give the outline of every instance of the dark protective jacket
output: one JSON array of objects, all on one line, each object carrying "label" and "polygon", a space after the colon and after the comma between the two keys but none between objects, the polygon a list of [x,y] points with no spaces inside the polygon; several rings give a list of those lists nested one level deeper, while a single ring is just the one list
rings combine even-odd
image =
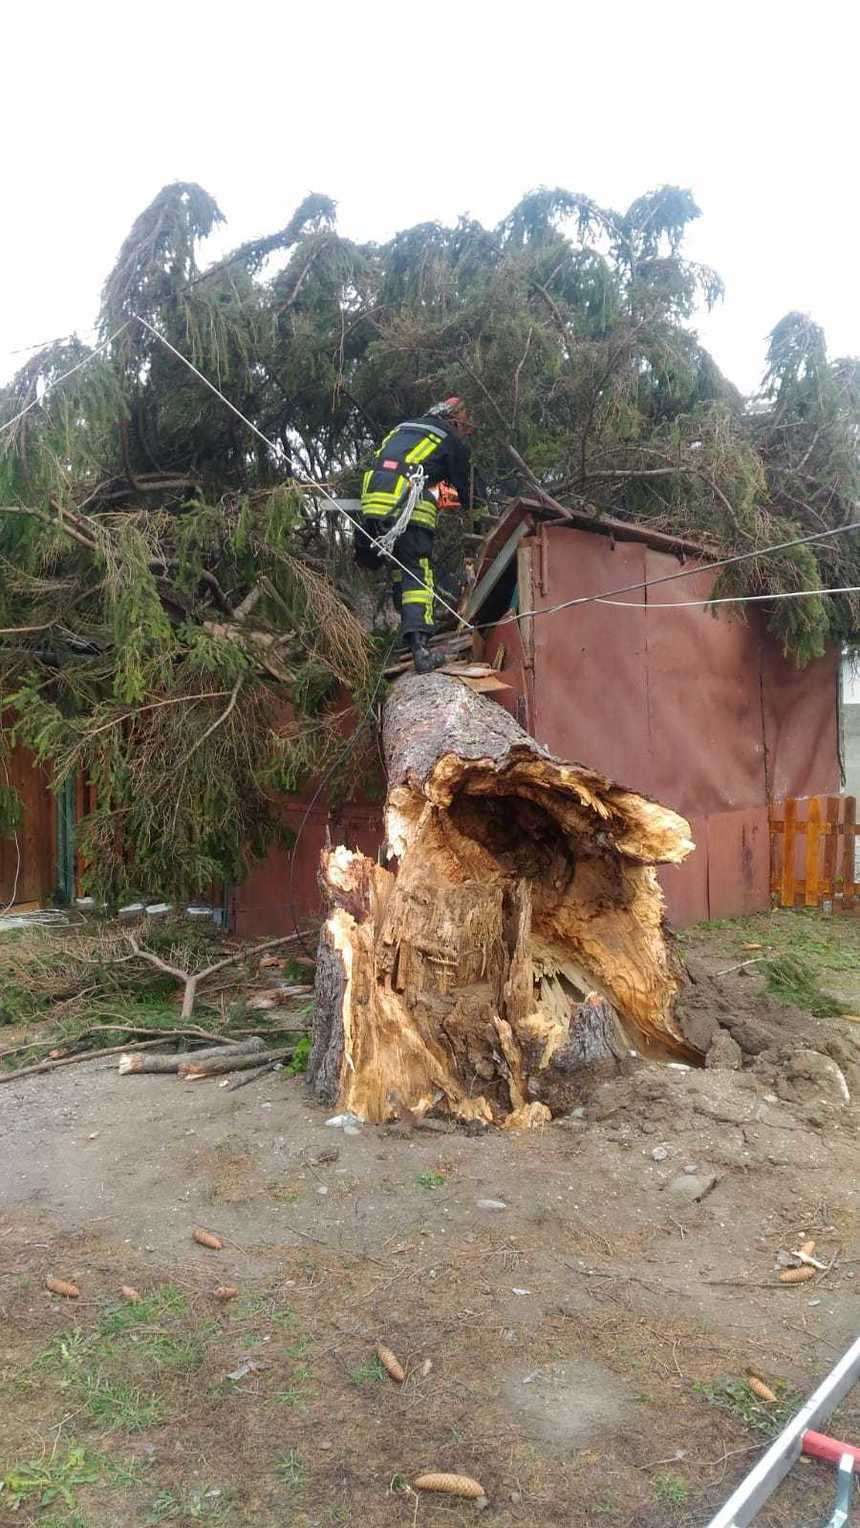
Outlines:
[{"label": "dark protective jacket", "polygon": [[[447,421],[432,415],[424,415],[416,419],[400,423],[387,435],[374,455],[372,467],[364,474],[362,489],[362,514],[375,519],[392,518],[399,512],[409,488],[407,473],[411,467],[422,466],[426,475],[426,488],[445,480],[456,489],[462,507],[467,512],[472,510],[478,489],[474,489],[470,450]],[[437,509],[431,497],[421,497],[413,512],[410,522],[435,530]]]}]

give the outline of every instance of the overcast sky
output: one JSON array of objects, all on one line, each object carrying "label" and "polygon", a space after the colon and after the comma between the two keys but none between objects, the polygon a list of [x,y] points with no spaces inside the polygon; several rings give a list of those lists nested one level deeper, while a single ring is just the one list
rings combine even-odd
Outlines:
[{"label": "overcast sky", "polygon": [[0,377],[24,360],[14,350],[93,323],[101,284],[133,219],[167,180],[197,180],[217,198],[229,222],[211,253],[282,225],[309,189],[338,200],[340,229],[352,237],[381,239],[414,222],[470,214],[493,224],[530,188],[558,184],[619,208],[664,181],[690,187],[703,211],[687,252],[716,266],[727,284],[726,302],[698,327],[722,367],[746,391],[761,377],[766,332],[791,307],[810,312],[825,327],[832,354],[860,352],[856,126],[857,4],[667,1],[578,5],[471,3],[413,6],[369,0],[359,6],[165,3],[47,5],[10,8],[4,19],[4,65],[0,104],[4,217],[0,264]]}]

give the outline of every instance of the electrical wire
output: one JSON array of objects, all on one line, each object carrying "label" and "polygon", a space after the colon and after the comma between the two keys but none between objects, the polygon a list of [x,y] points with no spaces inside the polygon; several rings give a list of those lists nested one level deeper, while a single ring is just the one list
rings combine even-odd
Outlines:
[{"label": "electrical wire", "polygon": [[[789,591],[783,594],[742,596],[664,604],[633,605],[629,602],[615,602],[616,595],[647,590],[670,581],[730,566],[860,529],[860,520],[846,525],[832,528],[765,547],[681,569],[673,573],[608,590],[602,594],[575,597],[548,607],[510,613],[501,620],[474,625],[466,620],[435,590],[418,578],[418,584],[434,597],[465,630],[473,632],[502,627],[510,623],[553,614],[565,609],[596,603],[628,605],[632,608],[681,608],[728,603],[745,603],[790,597],[860,592],[853,587],[827,590]],[[277,455],[278,447],[217,388],[198,368],[146,319],[139,315],[132,315],[134,319],[150,332],[259,438]],[[294,474],[296,481],[327,499],[337,511],[385,557],[405,572],[410,572],[392,552],[380,547],[373,536],[345,510],[327,488],[302,474]],[[129,326],[131,318],[67,372],[49,383],[41,399],[35,398],[13,418],[0,425],[0,432],[8,429],[45,398],[48,391],[71,376],[112,343]]]},{"label": "electrical wire", "polygon": [[[499,621],[483,623],[474,629],[478,631],[493,628],[498,629],[508,624],[541,615],[549,615],[574,606],[611,601],[616,595],[650,589],[664,583],[766,556],[795,547],[860,529],[860,520],[847,524],[748,552],[734,555],[677,571],[660,577],[608,590],[601,594],[576,597],[548,607],[518,612],[512,612]],[[701,603],[717,603],[710,599]],[[763,596],[748,596],[754,600]],[[657,608],[651,605],[644,608]]]},{"label": "electrical wire", "polygon": [[768,602],[776,600],[816,596],[824,596],[860,593],[860,586],[845,586],[839,587],[777,592],[753,595],[723,597],[689,601],[669,602],[638,602],[619,601],[607,598],[599,598],[594,602],[607,606],[645,611],[664,609],[679,609],[731,604],[745,604],[755,602]]},{"label": "electrical wire", "polygon": [[0,433],[10,428],[26,415],[33,408],[42,403],[47,395],[58,385],[66,380],[89,363],[98,354],[111,345],[128,326],[131,320],[127,320],[123,325],[66,372],[47,383],[44,391],[40,397],[35,397],[16,415],[0,424]]},{"label": "electrical wire", "polygon": [[[374,537],[342,507],[326,487],[300,473],[293,473],[296,481],[327,499],[352,527],[374,545],[382,556],[394,563],[450,613],[460,625],[472,632],[475,628],[467,621],[440,595],[410,570],[389,550],[380,546]],[[145,319],[138,315],[133,316],[148,330],[228,407],[240,420],[272,450],[277,454],[279,448],[249,419],[191,362],[179,350]]]}]

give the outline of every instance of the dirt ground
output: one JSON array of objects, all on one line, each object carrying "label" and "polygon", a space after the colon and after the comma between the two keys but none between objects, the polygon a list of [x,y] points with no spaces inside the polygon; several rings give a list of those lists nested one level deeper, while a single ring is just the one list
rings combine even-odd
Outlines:
[{"label": "dirt ground", "polygon": [[[825,990],[860,1012],[860,921],[781,914],[689,931],[682,948],[702,995],[697,1021],[718,1009],[722,1036],[704,1071],[638,1062],[587,1083],[575,1113],[533,1133],[330,1127],[299,1079],[270,1074],[237,1091],[160,1076],[122,1076],[104,1059],[2,1084],[0,1101],[0,1523],[96,1528],[163,1523],[417,1528],[484,1522],[507,1528],[570,1525],[645,1528],[705,1524],[774,1433],[860,1330],[860,1186],[856,1171],[860,1117],[860,1023],[813,1015],[764,995],[756,964],[715,976],[770,951],[806,951]],[[831,1508],[835,1476],[823,1465],[800,1463],[760,1518],[762,1524],[820,1524]],[[775,1258],[810,1237],[828,1270],[793,1288],[777,1283]],[[410,1489],[426,1470],[466,1473],[481,1482],[488,1505]],[[860,1388],[831,1425],[844,1436],[860,1434]],[[373,1356],[382,1340],[408,1369],[398,1387]],[[755,1400],[744,1379],[751,1366],[778,1392],[776,1406]],[[46,1292],[49,1274],[80,1285],[77,1301]],[[190,1239],[195,1225],[217,1232],[225,1247],[211,1252]],[[217,1285],[236,1285],[236,1299],[217,1300]],[[122,1301],[121,1284],[139,1290],[139,1301]]]}]

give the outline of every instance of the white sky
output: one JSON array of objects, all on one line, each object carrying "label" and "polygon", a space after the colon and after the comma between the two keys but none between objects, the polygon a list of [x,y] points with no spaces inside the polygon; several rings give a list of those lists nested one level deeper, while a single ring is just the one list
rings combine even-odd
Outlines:
[{"label": "white sky", "polygon": [[10,6],[4,17],[4,64],[0,104],[3,217],[0,263],[0,378],[22,362],[13,350],[94,323],[100,286],[133,219],[167,180],[197,180],[216,197],[230,222],[213,253],[282,225],[309,189],[337,198],[341,231],[357,238],[382,238],[418,220],[452,220],[462,211],[493,224],[530,188],[558,184],[619,207],[664,181],[690,187],[703,210],[687,252],[716,266],[727,284],[727,302],[699,328],[722,368],[746,391],[758,383],[768,329],[791,307],[810,312],[826,329],[832,355],[860,351],[856,104],[859,8],[849,0],[652,3],[470,3],[412,6],[373,0],[347,5],[175,3],[56,5]]}]

